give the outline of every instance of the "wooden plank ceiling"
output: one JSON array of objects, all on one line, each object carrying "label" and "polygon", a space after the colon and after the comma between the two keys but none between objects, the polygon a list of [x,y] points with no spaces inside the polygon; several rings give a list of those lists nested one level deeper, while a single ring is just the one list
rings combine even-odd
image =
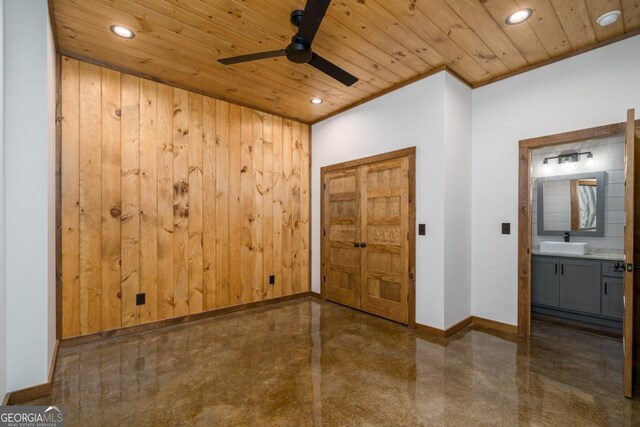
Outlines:
[{"label": "wooden plank ceiling", "polygon": [[[313,122],[446,66],[473,87],[501,77],[581,51],[627,34],[637,34],[640,27],[640,0],[339,0],[332,2],[313,45],[313,50],[358,77],[360,81],[351,87],[344,86],[310,66],[290,63],[285,58],[269,59],[230,66],[219,65],[217,58],[284,48],[297,29],[288,21],[291,10],[304,8],[304,0],[50,0],[53,9],[58,50],[63,54],[95,62],[230,101],[307,122]],[[521,8],[531,8],[535,13],[527,22],[512,26],[504,24],[507,15]],[[614,9],[622,10],[622,18],[607,28],[599,27],[594,20],[603,13]],[[133,40],[119,39],[108,30],[113,23],[127,26],[137,34]],[[324,99],[323,105],[313,105],[308,101],[313,97]]]}]

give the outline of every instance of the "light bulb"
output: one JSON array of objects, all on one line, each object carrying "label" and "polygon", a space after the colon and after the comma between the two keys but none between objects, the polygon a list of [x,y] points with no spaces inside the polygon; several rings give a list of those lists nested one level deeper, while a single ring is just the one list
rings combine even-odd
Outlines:
[{"label": "light bulb", "polygon": [[527,8],[528,9],[522,9],[515,12],[511,14],[506,18],[505,22],[509,25],[513,25],[521,23],[525,21],[530,18],[533,12],[532,10]]},{"label": "light bulb", "polygon": [[123,26],[119,25],[112,25],[110,28],[111,31],[118,36],[124,38],[131,39],[135,37],[135,33],[131,30]]}]

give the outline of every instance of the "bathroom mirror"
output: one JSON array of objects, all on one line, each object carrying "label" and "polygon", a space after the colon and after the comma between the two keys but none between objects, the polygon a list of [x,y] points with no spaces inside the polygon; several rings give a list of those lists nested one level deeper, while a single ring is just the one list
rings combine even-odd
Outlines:
[{"label": "bathroom mirror", "polygon": [[539,178],[537,180],[538,235],[564,235],[567,231],[572,236],[604,237],[604,196],[605,172],[595,172],[578,174]]}]

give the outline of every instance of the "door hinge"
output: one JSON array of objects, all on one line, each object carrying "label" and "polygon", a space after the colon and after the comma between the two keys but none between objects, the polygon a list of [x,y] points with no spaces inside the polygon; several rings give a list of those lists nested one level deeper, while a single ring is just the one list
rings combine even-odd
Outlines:
[{"label": "door hinge", "polygon": [[323,183],[323,189],[326,189],[326,183]]},{"label": "door hinge", "polygon": [[326,236],[326,231],[327,230],[323,229],[323,236]]},{"label": "door hinge", "polygon": [[323,276],[323,282],[326,282],[326,276]]}]

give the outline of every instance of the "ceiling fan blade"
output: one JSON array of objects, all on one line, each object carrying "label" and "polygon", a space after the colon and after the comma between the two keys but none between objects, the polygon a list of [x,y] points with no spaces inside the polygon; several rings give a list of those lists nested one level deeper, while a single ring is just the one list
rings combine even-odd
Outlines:
[{"label": "ceiling fan blade", "polygon": [[313,53],[312,58],[308,63],[319,70],[337,80],[346,86],[350,86],[357,82],[359,78],[357,78],[346,71],[327,60],[318,55]]},{"label": "ceiling fan blade", "polygon": [[301,38],[310,44],[311,44],[317,32],[327,10],[330,4],[331,0],[307,0],[300,25],[296,36]]},{"label": "ceiling fan blade", "polygon": [[281,50],[270,51],[250,54],[220,59],[217,61],[225,65],[229,65],[239,63],[251,61],[276,57],[285,56],[285,49],[279,49]]}]

